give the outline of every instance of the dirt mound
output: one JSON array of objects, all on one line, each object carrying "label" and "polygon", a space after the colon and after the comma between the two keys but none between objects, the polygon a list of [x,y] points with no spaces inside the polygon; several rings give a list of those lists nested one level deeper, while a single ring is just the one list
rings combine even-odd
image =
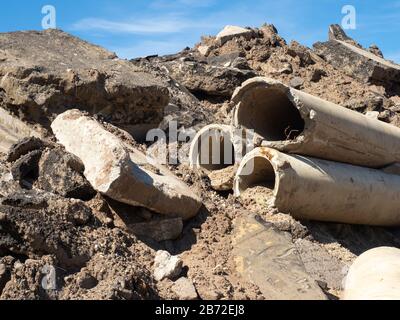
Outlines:
[{"label": "dirt mound", "polygon": [[[322,290],[329,299],[338,299],[341,294],[342,280],[353,260],[365,250],[381,245],[400,246],[398,229],[379,228],[295,220],[271,207],[271,191],[263,186],[249,189],[240,200],[228,192],[213,191],[208,176],[195,174],[184,162],[167,167],[195,193],[200,194],[203,206],[197,216],[182,224],[182,220],[162,220],[158,214],[149,210],[120,203],[95,192],[85,176],[82,162],[58,144],[50,131],[46,131],[47,141],[36,138],[25,139],[14,145],[7,155],[0,153],[0,299],[177,299],[185,296],[179,287],[194,288],[199,299],[264,299],[267,295],[244,274],[238,271],[234,237],[234,219],[257,215],[264,225],[271,224],[278,238],[286,238],[288,247],[297,253],[292,261],[300,261],[317,291]],[[55,116],[69,109],[76,108],[88,111],[110,132],[119,137],[129,149],[142,151],[168,146],[188,152],[187,141],[158,141],[153,145],[133,139],[126,131],[141,139],[149,127],[158,126],[168,132],[170,121],[177,120],[179,133],[215,122],[230,123],[232,105],[229,100],[234,89],[247,79],[257,75],[268,76],[309,93],[360,112],[376,111],[379,119],[397,125],[399,121],[400,95],[398,88],[385,82],[364,81],[354,73],[345,72],[323,55],[296,42],[287,44],[273,25],[264,25],[259,28],[228,28],[217,37],[204,37],[198,45],[174,55],[124,61],[107,51],[59,31],[21,32],[0,35],[0,74],[3,78],[0,88],[0,106],[36,129],[47,130]],[[156,281],[154,275],[154,258],[158,250],[164,250],[183,259],[183,268],[178,277],[185,286],[178,286],[175,277]],[[331,27],[330,41],[337,39],[361,48],[336,27]],[[379,56],[379,47],[369,50]]]}]

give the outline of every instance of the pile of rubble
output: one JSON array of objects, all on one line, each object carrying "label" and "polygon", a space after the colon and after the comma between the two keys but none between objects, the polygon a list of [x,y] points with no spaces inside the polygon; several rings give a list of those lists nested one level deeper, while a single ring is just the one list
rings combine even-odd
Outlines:
[{"label": "pile of rubble", "polygon": [[[380,259],[398,264],[398,251],[389,248],[359,256],[369,249],[383,246],[400,247],[400,229],[377,227],[399,225],[396,203],[399,196],[398,159],[399,124],[400,100],[400,67],[384,59],[376,45],[366,51],[337,26],[330,26],[329,42],[317,43],[312,50],[294,42],[288,45],[271,24],[258,28],[225,27],[216,37],[204,37],[200,43],[177,54],[161,57],[155,56],[129,61],[118,59],[114,54],[57,30],[0,34],[0,299],[331,299],[360,297],[360,279],[367,269],[362,266]],[[387,282],[399,281],[392,268],[382,273],[370,274],[372,293],[363,297],[398,297],[398,291],[386,290]],[[206,133],[224,145],[215,162]],[[146,133],[157,128],[166,131],[166,139],[146,141]],[[169,157],[177,149],[180,161],[166,164],[157,157],[166,150]],[[236,133],[253,128],[255,134],[239,140]],[[250,174],[243,173],[254,158],[254,171]],[[373,284],[383,273],[386,283]],[[192,135],[192,141],[173,138]],[[342,283],[350,267],[344,293]],[[255,145],[257,149],[247,152],[247,145]],[[173,121],[178,132],[170,131]],[[245,153],[243,160],[236,155]]]}]

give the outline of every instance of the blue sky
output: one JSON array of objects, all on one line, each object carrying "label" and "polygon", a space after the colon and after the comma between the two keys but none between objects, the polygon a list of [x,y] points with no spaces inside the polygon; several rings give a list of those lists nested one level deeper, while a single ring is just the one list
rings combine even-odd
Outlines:
[{"label": "blue sky", "polygon": [[0,32],[23,30],[41,30],[42,10],[43,5],[52,5],[56,8],[57,18],[57,27],[92,42],[103,46],[117,53],[120,57],[129,58],[154,54],[164,54],[177,52],[187,46],[192,46],[200,40],[201,35],[215,35],[227,24],[246,26],[260,26],[265,22],[274,24],[280,33],[287,41],[296,40],[310,47],[314,42],[326,40],[329,23],[340,23],[343,17],[341,10],[344,5],[352,5],[356,8],[357,26],[356,30],[349,30],[348,34],[365,46],[375,43],[381,48],[385,56],[400,63],[400,0],[304,0],[300,1],[290,0],[204,0],[200,1],[192,0],[116,0],[79,0],[49,0],[45,1],[31,0],[4,0],[0,13]]}]

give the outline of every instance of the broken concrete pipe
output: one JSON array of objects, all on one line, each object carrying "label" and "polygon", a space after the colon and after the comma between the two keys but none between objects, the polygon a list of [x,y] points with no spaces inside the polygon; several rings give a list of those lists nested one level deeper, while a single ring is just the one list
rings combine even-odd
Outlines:
[{"label": "broken concrete pipe", "polygon": [[237,167],[236,163],[237,155],[236,149],[237,144],[232,137],[231,127],[226,125],[212,124],[202,128],[193,139],[190,147],[189,156],[190,167],[195,170],[205,172],[210,180],[212,188],[218,191],[225,191],[232,190],[233,186],[233,181]]},{"label": "broken concrete pipe", "polygon": [[85,166],[84,174],[95,190],[117,201],[134,206],[139,206],[147,208],[161,214],[188,219],[196,215],[201,206],[201,200],[181,181],[177,178],[167,169],[148,158],[142,153],[136,149],[128,150],[121,140],[113,134],[107,131],[99,122],[77,110],[70,110],[56,117],[51,127],[58,141],[65,146],[66,150],[80,158]]},{"label": "broken concrete pipe", "polygon": [[380,168],[400,161],[400,128],[365,116],[359,113],[289,87],[277,81],[262,77],[257,77],[247,81],[239,88],[235,92],[232,99],[236,105],[233,117],[233,125],[237,128],[243,128],[255,131],[255,142],[257,146],[261,145],[279,150],[283,152],[298,154],[373,168]]},{"label": "broken concrete pipe", "polygon": [[344,287],[343,300],[400,300],[400,249],[392,247],[381,247],[367,251],[358,257],[351,266],[345,280]]},{"label": "broken concrete pipe", "polygon": [[26,124],[17,118],[12,116],[9,112],[2,108],[0,108],[0,152],[7,153],[12,145],[16,143],[21,139],[32,136],[41,137],[41,135],[37,132],[32,129]]},{"label": "broken concrete pipe", "polygon": [[272,204],[281,212],[288,213],[297,219],[380,226],[400,226],[400,212],[399,208],[400,194],[400,176],[386,173],[381,170],[372,169],[296,155],[289,155],[270,148],[261,147],[255,149],[244,157],[238,169],[234,184],[235,195],[240,196],[246,189],[258,186],[262,186],[273,191]]}]

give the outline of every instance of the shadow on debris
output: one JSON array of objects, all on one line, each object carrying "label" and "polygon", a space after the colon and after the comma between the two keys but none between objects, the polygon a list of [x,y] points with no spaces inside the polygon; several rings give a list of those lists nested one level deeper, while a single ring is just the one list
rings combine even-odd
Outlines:
[{"label": "shadow on debris", "polygon": [[311,235],[319,242],[328,244],[338,242],[354,254],[359,255],[366,251],[374,248],[383,246],[400,247],[400,228],[389,228],[341,224],[317,222],[303,222],[307,227]]},{"label": "shadow on debris", "polygon": [[157,242],[149,238],[145,237],[138,237],[139,241],[140,240],[150,247],[155,250],[163,250],[167,251],[172,255],[178,255],[182,253],[191,249],[193,245],[197,244],[197,230],[200,230],[201,226],[206,220],[210,213],[203,205],[197,216],[185,222],[181,236],[175,240],[169,240],[161,242]]}]

